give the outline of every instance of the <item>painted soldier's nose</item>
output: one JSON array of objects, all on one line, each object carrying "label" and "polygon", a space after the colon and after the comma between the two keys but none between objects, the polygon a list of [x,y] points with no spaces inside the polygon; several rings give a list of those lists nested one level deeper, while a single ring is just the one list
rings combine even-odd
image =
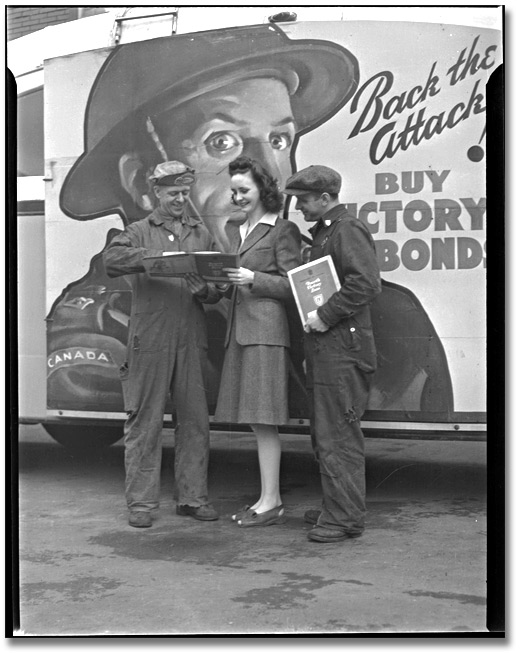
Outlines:
[{"label": "painted soldier's nose", "polygon": [[251,138],[245,141],[243,154],[255,160],[259,161],[266,170],[276,179],[280,179],[281,175],[281,171],[273,149],[269,143],[256,139]]}]

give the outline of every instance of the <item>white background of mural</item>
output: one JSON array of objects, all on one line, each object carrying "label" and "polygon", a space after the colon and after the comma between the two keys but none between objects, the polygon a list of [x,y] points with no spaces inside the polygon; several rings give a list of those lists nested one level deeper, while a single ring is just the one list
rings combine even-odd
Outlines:
[{"label": "white background of mural", "polygon": [[[341,197],[342,201],[360,206],[366,202],[402,201],[403,206],[419,197],[433,208],[434,200],[447,199],[460,204],[460,198],[473,198],[476,204],[485,196],[485,161],[473,162],[468,159],[466,150],[479,143],[485,124],[485,114],[473,115],[452,130],[448,130],[376,166],[371,165],[368,152],[375,133],[386,121],[382,121],[373,129],[352,139],[348,138],[360,115],[350,115],[350,103],[326,124],[301,138],[296,157],[298,169],[314,162],[329,165],[343,172],[345,182]],[[442,25],[414,25],[413,31],[403,24],[372,25],[351,23],[346,35],[341,33],[341,23],[329,26],[328,37],[348,47],[360,61],[361,84],[384,69],[394,73],[394,87],[384,99],[400,94],[426,82],[433,62],[437,62],[436,71],[440,78],[438,95],[428,99],[426,116],[431,116],[448,111],[459,102],[468,102],[476,79],[483,78],[478,89],[485,94],[486,71],[482,71],[451,87],[444,74],[457,60],[462,49],[470,49],[477,32],[471,28]],[[383,278],[409,288],[419,298],[444,344],[454,388],[456,411],[479,411],[485,404],[485,287],[486,275],[483,261],[474,269],[448,269],[433,270],[431,261],[422,271],[411,271],[401,264],[396,270],[383,272]],[[380,232],[374,235],[375,240],[392,239],[401,248],[404,242],[413,238],[420,238],[431,251],[432,238],[470,238],[484,247],[485,229],[471,229],[470,214],[463,207],[459,219],[462,231],[435,231],[433,225],[417,233],[403,227],[403,211],[397,212],[397,232],[384,233],[384,213],[372,214],[368,221],[380,223]],[[401,190],[391,194],[376,194],[375,174],[387,173],[396,174],[400,185],[403,171],[450,171],[440,192],[431,192],[432,186],[428,180],[420,194],[407,194]],[[500,43],[500,33],[491,31],[481,37],[479,47]],[[317,37],[319,25],[307,24],[297,35],[308,38]],[[411,111],[407,110],[399,120],[401,127]],[[378,48],[366,46],[378,42]],[[500,63],[500,45],[496,59]]]}]

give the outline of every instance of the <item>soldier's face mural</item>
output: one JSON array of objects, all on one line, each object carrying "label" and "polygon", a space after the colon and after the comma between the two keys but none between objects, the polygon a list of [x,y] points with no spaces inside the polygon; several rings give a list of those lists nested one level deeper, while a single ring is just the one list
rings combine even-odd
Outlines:
[{"label": "soldier's face mural", "polygon": [[[259,161],[282,185],[291,173],[290,155],[296,132],[296,125],[291,106],[289,93],[284,83],[276,79],[254,78],[233,83],[199,97],[171,110],[153,117],[153,124],[159,139],[169,159],[182,161],[196,170],[196,181],[191,191],[191,199],[196,210],[219,242],[225,237],[222,231],[228,221],[243,220],[245,216],[239,208],[231,204],[230,181],[227,169],[230,162],[240,155],[246,155]],[[134,196],[138,195],[137,189],[132,186],[132,178],[122,178],[122,184]]]},{"label": "soldier's face mural", "polygon": [[[282,184],[291,173],[289,156],[296,130],[287,88],[282,82],[272,79],[252,79],[233,84],[199,99],[188,111],[194,116],[193,127],[181,141],[178,147],[179,156],[184,155],[186,163],[197,170],[198,179],[193,190],[194,202],[205,220],[228,214],[232,207],[230,203],[230,181],[227,172],[227,165],[239,155],[246,155],[259,161]],[[172,131],[167,144],[167,152],[170,148],[175,152],[175,144],[178,139]]]}]

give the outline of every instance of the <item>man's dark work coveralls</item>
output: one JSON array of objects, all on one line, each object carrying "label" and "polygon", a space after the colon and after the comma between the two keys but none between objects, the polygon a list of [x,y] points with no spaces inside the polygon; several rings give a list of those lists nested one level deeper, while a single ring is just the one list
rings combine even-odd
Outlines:
[{"label": "man's dark work coveralls", "polygon": [[373,240],[366,226],[346,212],[344,205],[338,205],[328,211],[310,231],[313,237],[311,261],[331,254],[342,287],[326,303],[317,309],[318,315],[330,328],[325,332],[312,332],[306,335],[307,384],[311,399],[311,431],[314,449],[320,468],[323,498],[319,525],[358,535],[364,530],[365,514],[365,463],[364,440],[360,425],[360,420],[366,408],[371,378],[376,368],[376,354],[369,305],[381,290],[380,277]]},{"label": "man's dark work coveralls", "polygon": [[161,459],[161,436],[167,395],[171,392],[177,415],[177,427],[175,437],[175,498],[180,505],[200,506],[208,503],[207,474],[209,451],[209,424],[203,372],[207,350],[207,337],[204,310],[200,302],[215,303],[221,296],[210,283],[208,295],[201,299],[191,294],[184,279],[150,277],[143,266],[143,256],[161,255],[163,251],[206,251],[214,249],[214,243],[205,226],[198,220],[188,217],[182,218],[182,224],[164,220],[158,208],[146,218],[127,226],[124,232],[113,239],[103,255],[108,276],[129,275],[133,293],[128,345],[128,360],[121,370],[125,408],[128,416],[125,426],[126,499],[129,509],[149,511],[159,506]]}]

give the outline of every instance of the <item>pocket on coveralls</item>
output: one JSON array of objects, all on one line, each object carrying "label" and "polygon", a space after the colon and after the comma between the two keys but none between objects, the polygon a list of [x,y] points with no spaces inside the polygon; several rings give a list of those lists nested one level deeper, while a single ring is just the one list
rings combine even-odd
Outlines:
[{"label": "pocket on coveralls", "polygon": [[124,409],[128,416],[137,411],[137,405],[132,392],[132,385],[129,379],[129,364],[127,360],[119,367],[119,375],[121,382],[124,406]]},{"label": "pocket on coveralls", "polygon": [[119,371],[119,375],[120,379],[122,382],[128,379],[129,374],[129,370],[128,361],[126,361],[120,366]]},{"label": "pocket on coveralls", "polygon": [[142,352],[157,352],[163,350],[164,333],[168,328],[167,324],[168,320],[164,310],[159,310],[155,312],[135,314],[135,320],[136,324],[133,330],[128,344],[135,354]]}]

